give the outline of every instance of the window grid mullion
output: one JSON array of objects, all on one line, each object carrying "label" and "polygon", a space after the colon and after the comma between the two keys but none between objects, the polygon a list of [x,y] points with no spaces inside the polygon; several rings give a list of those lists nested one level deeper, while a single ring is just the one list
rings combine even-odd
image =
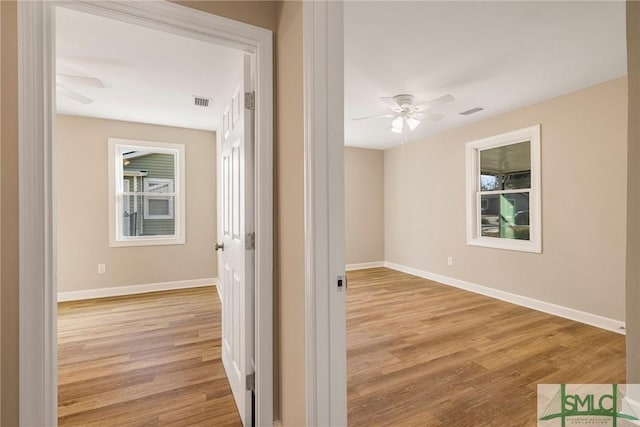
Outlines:
[{"label": "window grid mullion", "polygon": [[116,195],[121,196],[135,196],[156,197],[177,197],[178,193],[174,192],[170,193],[152,192],[121,192]]},{"label": "window grid mullion", "polygon": [[479,196],[480,195],[494,195],[505,194],[526,193],[531,193],[531,188],[524,188],[520,189],[501,190],[483,191],[478,191]]}]

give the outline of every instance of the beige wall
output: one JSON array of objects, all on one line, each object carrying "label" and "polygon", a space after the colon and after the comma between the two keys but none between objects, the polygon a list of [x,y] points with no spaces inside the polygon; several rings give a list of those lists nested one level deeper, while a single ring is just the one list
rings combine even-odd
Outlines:
[{"label": "beige wall", "polygon": [[640,122],[638,118],[640,114],[640,2],[634,1],[627,1],[627,53],[629,94],[628,129],[628,172],[627,247],[627,262],[626,303],[627,317],[626,321],[627,335],[626,343],[627,359],[627,383],[640,384],[640,310],[637,309],[640,299],[640,235],[640,204]]},{"label": "beige wall", "polygon": [[238,21],[247,23],[256,26],[268,29],[275,33],[276,29],[276,11],[277,1],[259,0],[255,1],[239,0],[216,0],[212,1],[202,0],[178,0],[173,2],[190,7]]},{"label": "beige wall", "polygon": [[[385,260],[408,266],[619,320],[624,320],[626,211],[627,78],[620,78],[436,136],[419,143],[411,143],[385,152]],[[465,142],[533,125],[541,124],[541,153],[543,254],[538,254],[467,246],[465,231]],[[454,266],[447,266],[447,256],[454,257]]]},{"label": "beige wall", "polygon": [[345,224],[346,264],[352,264],[384,261],[384,151],[346,147],[345,152]]},{"label": "beige wall", "polygon": [[[217,277],[217,258],[213,250],[216,240],[216,135],[212,132],[120,121],[63,115],[57,115],[55,156],[56,166],[58,286],[58,292]],[[186,220],[186,244],[133,247],[109,247],[108,137],[185,144]],[[98,263],[106,263],[106,274],[97,274]]]},{"label": "beige wall", "polygon": [[277,328],[278,333],[277,352],[279,356],[279,414],[284,426],[301,426],[305,424],[305,325],[304,214],[304,148],[302,58],[302,3],[298,1],[285,1],[278,4],[276,47],[277,67],[276,79],[277,91],[276,154],[276,239],[278,298],[276,309],[278,313]]},{"label": "beige wall", "polygon": [[[2,135],[2,103],[0,102],[0,135]],[[0,66],[0,100],[2,99],[2,70]],[[1,234],[2,236],[1,218],[2,204],[0,199],[0,242],[2,241]],[[1,254],[2,253],[1,244],[0,245],[0,278],[2,277]],[[1,365],[2,367],[1,355],[0,358],[0,384],[2,384],[2,372]],[[0,7],[0,31],[1,33],[2,11],[2,7]],[[1,325],[1,310],[0,313],[0,344],[2,340]],[[0,401],[0,423],[2,419],[2,409],[1,398]],[[0,308],[2,305],[2,293],[0,288]],[[0,57],[2,50],[1,41],[2,37],[0,37]],[[0,189],[1,187],[2,178],[0,172]],[[1,163],[1,146],[0,148],[0,165]],[[0,398],[1,396],[1,388],[0,390]],[[1,350],[1,343],[0,348]]]}]

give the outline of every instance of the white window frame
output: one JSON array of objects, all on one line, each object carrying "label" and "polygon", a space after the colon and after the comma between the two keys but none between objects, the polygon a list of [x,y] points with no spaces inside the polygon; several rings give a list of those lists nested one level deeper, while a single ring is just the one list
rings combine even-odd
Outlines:
[{"label": "white window frame", "polygon": [[[185,215],[186,211],[185,204],[185,146],[181,144],[113,138],[108,138],[109,198],[109,237],[110,247],[170,245],[185,244]],[[124,167],[120,157],[123,150],[130,151],[152,150],[154,152],[171,154],[175,156],[175,175],[173,191],[165,196],[157,196],[158,193],[135,193],[147,197],[159,197],[174,196],[174,234],[165,236],[123,236],[123,230],[122,219],[119,215],[121,211],[119,204],[123,202],[121,196],[125,194],[122,190],[122,182],[124,174]],[[166,216],[157,216],[147,217],[148,204],[145,199],[144,212],[144,219],[166,218]]]},{"label": "white window frame", "polygon": [[[147,195],[144,199],[143,216],[144,219],[174,219],[174,200],[172,196],[174,194],[174,180],[166,178],[155,178],[143,177],[144,193],[153,194],[157,194],[154,192],[150,192],[149,189],[150,184],[155,183],[165,183],[169,184],[169,189],[168,193],[157,193],[159,196],[151,196]],[[168,200],[168,214],[164,215],[149,214],[149,200]]]},{"label": "white window frame", "polygon": [[[123,185],[122,187],[122,191],[129,191],[130,187],[131,178],[127,177],[122,180]],[[123,211],[125,211],[131,214],[131,208],[130,203],[128,199],[124,199],[123,202],[124,206],[123,207]],[[122,228],[122,232],[124,235],[124,231],[125,227],[129,230],[129,224],[123,224],[125,223],[121,224]]]},{"label": "white window frame", "polygon": [[[519,251],[537,253],[542,253],[541,189],[540,158],[540,124],[529,127],[469,142],[466,145],[466,217],[467,245]],[[530,240],[522,240],[481,236],[481,205],[479,201],[480,185],[480,151],[530,141],[531,159],[531,186],[529,192]],[[523,192],[520,190],[511,190],[515,193]]]}]

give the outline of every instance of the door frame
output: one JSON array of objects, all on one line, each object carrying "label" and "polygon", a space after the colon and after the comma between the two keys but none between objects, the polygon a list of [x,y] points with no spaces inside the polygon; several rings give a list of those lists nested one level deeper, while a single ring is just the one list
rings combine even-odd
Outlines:
[{"label": "door frame", "polygon": [[55,114],[55,6],[61,6],[235,48],[254,54],[256,58],[255,165],[255,276],[256,398],[255,417],[257,425],[273,425],[273,256],[273,37],[271,31],[166,1],[140,2],[110,1],[76,1],[72,2],[20,1],[18,5],[19,180],[19,357],[19,413],[21,425],[57,425],[57,293],[55,276],[56,250],[54,179],[55,166],[53,153]]},{"label": "door frame", "polygon": [[303,2],[304,158],[305,189],[304,193],[305,223],[305,252],[306,426],[347,426],[346,308],[345,297],[347,284],[345,275],[344,186],[344,32],[342,1],[318,0]]}]

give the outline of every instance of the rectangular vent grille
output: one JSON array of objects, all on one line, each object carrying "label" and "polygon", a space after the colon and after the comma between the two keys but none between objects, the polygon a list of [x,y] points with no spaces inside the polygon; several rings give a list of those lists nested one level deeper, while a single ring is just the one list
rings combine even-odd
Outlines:
[{"label": "rectangular vent grille", "polygon": [[461,115],[465,115],[465,116],[473,114],[484,110],[485,109],[481,107],[477,107],[472,109],[459,113]]},{"label": "rectangular vent grille", "polygon": [[211,99],[211,98],[200,97],[198,96],[194,96],[194,105],[202,107],[209,107]]}]

